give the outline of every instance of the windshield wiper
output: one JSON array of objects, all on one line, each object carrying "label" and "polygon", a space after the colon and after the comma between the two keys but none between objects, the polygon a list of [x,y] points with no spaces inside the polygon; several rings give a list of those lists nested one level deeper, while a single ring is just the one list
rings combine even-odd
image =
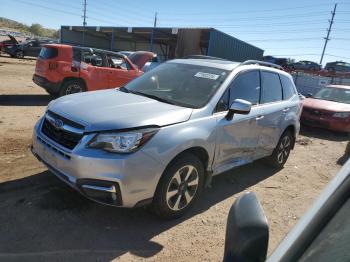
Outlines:
[{"label": "windshield wiper", "polygon": [[131,93],[130,92],[125,86],[122,86],[118,89],[117,90],[127,93]]},{"label": "windshield wiper", "polygon": [[166,99],[153,95],[140,92],[137,91],[127,90],[131,93],[147,97],[158,101],[161,102],[174,105],[176,104]]}]

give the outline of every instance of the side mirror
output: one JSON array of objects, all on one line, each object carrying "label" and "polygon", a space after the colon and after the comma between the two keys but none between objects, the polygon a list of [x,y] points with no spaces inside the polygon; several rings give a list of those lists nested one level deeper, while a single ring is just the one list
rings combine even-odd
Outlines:
[{"label": "side mirror", "polygon": [[240,114],[249,114],[249,113],[251,110],[252,104],[249,102],[245,100],[241,99],[235,99],[231,105],[230,107],[227,115],[226,118],[228,120],[232,119],[232,118],[235,113]]},{"label": "side mirror", "polygon": [[314,96],[310,93],[309,93],[305,96],[308,98],[310,98]]},{"label": "side mirror", "polygon": [[236,261],[266,261],[269,235],[268,223],[262,208],[255,194],[251,192],[249,192],[238,198],[232,206],[229,213],[227,223],[224,256],[223,262]]}]

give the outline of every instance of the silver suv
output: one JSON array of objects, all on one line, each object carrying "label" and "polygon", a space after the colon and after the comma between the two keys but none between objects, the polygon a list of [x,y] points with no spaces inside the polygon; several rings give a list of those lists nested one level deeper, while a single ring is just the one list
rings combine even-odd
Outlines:
[{"label": "silver suv", "polygon": [[130,82],[123,88],[69,95],[50,102],[44,116],[39,120],[34,129],[32,152],[41,161],[57,176],[87,197],[100,203],[116,206],[135,207],[152,203],[156,213],[162,217],[173,218],[182,215],[200,195],[202,189],[210,183],[211,177],[231,169],[264,158],[276,168],[282,168],[288,157],[299,131],[299,119],[301,111],[301,103],[291,76],[274,65],[257,61],[250,61],[239,63],[207,57],[172,60],[161,65]]}]

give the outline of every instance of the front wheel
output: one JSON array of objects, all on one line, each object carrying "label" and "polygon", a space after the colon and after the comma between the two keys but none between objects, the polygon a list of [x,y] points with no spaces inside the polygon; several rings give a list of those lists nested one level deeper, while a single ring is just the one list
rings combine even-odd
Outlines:
[{"label": "front wheel", "polygon": [[59,91],[59,96],[62,96],[76,93],[85,92],[86,90],[85,86],[81,81],[77,80],[73,79],[75,80],[69,80],[65,82],[64,83],[61,88],[60,93]]},{"label": "front wheel", "polygon": [[24,58],[24,54],[23,51],[17,51],[15,55],[16,58],[20,59]]},{"label": "front wheel", "polygon": [[293,146],[294,140],[292,134],[289,130],[286,130],[282,135],[276,147],[273,152],[273,154],[269,157],[267,159],[268,164],[276,168],[283,168],[283,167],[287,160],[289,156],[291,150]]},{"label": "front wheel", "polygon": [[202,162],[195,156],[191,154],[185,154],[177,159],[165,170],[159,182],[153,201],[153,207],[157,215],[163,218],[170,219],[177,218],[183,215],[193,204],[201,193],[204,182],[204,168]]}]

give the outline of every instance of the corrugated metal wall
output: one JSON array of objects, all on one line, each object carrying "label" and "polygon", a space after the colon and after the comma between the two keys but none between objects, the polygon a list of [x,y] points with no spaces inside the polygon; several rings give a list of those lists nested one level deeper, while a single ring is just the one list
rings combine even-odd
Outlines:
[{"label": "corrugated metal wall", "polygon": [[263,55],[264,50],[258,48],[224,33],[219,31],[215,29],[211,29],[209,36],[208,53],[207,55],[212,56],[223,58],[234,61],[241,62],[251,59],[257,60],[261,60]]},{"label": "corrugated metal wall", "polygon": [[[81,45],[82,41],[82,33],[77,31],[73,31],[62,27],[61,30],[61,42],[64,44],[77,45]],[[110,40],[108,39],[96,36],[92,36],[88,34],[85,34],[85,42],[88,43],[88,46],[97,48],[109,50],[110,48]]]},{"label": "corrugated metal wall", "polygon": [[350,79],[346,78],[334,77],[328,77],[312,75],[307,74],[300,72],[295,72],[297,73],[292,73],[293,79],[297,88],[298,92],[304,95],[310,94],[314,94],[323,87],[330,84],[349,85],[350,85]]},{"label": "corrugated metal wall", "polygon": [[[116,32],[114,40],[113,42],[111,39],[106,38],[106,36],[101,32],[96,32],[96,29],[88,28],[86,29],[85,40],[86,46],[91,47],[108,50],[118,51],[122,50],[131,51],[150,51],[150,43],[145,41],[131,41],[119,40]],[[65,27],[61,27],[61,43],[65,44],[76,45],[81,45],[82,41],[82,32],[74,30],[70,30]],[[162,50],[158,44],[154,43],[153,47],[153,51],[161,56],[162,54]],[[93,36],[88,31],[92,31],[96,34],[100,34],[100,36],[97,35]]]}]

